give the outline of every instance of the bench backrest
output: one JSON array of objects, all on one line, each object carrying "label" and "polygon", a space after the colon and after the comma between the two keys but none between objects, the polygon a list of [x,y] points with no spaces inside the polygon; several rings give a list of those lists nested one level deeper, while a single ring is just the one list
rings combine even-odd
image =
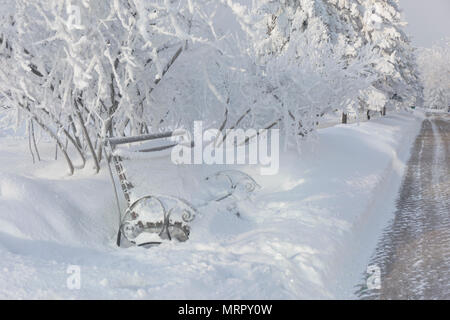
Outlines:
[{"label": "bench backrest", "polygon": [[[115,169],[120,181],[121,189],[129,206],[131,203],[130,191],[133,187],[131,182],[127,180],[126,174],[123,166],[122,157],[114,153],[115,148],[119,145],[150,141],[160,140],[178,136],[182,135],[184,133],[181,131],[170,131],[168,132],[159,133],[151,134],[147,134],[135,136],[121,137],[114,137],[105,139],[105,146],[108,146],[110,148],[111,156]],[[176,142],[171,141],[164,145],[149,148],[147,147],[143,147],[136,150],[138,152],[154,152],[169,149],[177,145]],[[112,171],[110,167],[110,174]]]}]

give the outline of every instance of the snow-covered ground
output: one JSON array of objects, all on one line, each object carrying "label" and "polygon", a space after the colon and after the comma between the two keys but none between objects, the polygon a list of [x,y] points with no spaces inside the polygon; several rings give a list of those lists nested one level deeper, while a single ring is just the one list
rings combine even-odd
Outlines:
[{"label": "snow-covered ground", "polygon": [[[294,152],[281,153],[279,174],[274,176],[260,176],[258,167],[241,167],[263,187],[250,200],[239,204],[241,218],[211,206],[203,208],[193,223],[190,240],[184,243],[170,243],[149,249],[137,248],[120,249],[115,246],[118,218],[107,170],[95,175],[88,169],[67,177],[64,161],[52,161],[55,145],[40,142],[43,161],[33,166],[27,147],[27,140],[0,136],[0,298],[123,298],[166,299],[271,299],[354,298],[355,286],[361,279],[381,231],[393,214],[395,200],[412,144],[419,130],[423,115],[419,110],[412,113],[398,113],[366,122],[341,125],[319,130],[311,143],[306,142],[301,156]],[[144,162],[139,170],[139,188],[152,192],[167,193],[195,200],[201,179],[216,168],[201,166],[175,167],[167,156]],[[81,289],[72,291],[67,286],[67,267],[78,264],[81,271]]]}]

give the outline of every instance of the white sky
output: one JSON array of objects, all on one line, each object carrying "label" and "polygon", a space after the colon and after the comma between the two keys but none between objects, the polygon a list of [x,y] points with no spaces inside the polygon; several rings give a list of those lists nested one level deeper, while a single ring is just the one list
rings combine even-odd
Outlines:
[{"label": "white sky", "polygon": [[425,47],[431,47],[433,43],[439,42],[446,37],[450,37],[450,0],[400,0],[400,7],[403,8],[404,19],[408,22],[408,26],[406,28],[407,33],[411,36],[413,44],[416,46]]}]

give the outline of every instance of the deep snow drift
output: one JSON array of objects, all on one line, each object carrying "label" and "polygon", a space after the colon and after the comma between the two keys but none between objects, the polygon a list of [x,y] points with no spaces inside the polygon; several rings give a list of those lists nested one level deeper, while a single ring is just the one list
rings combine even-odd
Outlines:
[{"label": "deep snow drift", "polygon": [[[393,114],[367,122],[336,126],[319,130],[311,142],[306,142],[301,157],[295,152],[281,153],[279,174],[274,176],[260,176],[258,167],[243,167],[262,187],[252,199],[239,204],[240,218],[212,206],[203,208],[199,217],[193,222],[190,240],[185,243],[172,243],[149,249],[136,248],[120,249],[114,246],[118,220],[111,184],[106,170],[95,176],[88,168],[68,178],[63,161],[53,162],[54,145],[40,142],[41,155],[48,159],[32,166],[26,140],[0,137],[0,291],[0,298],[122,298],[239,299],[353,298],[356,285],[360,280],[378,240],[379,233],[393,215],[394,203],[411,146],[419,130],[423,115],[417,111],[413,114],[405,113]],[[195,166],[175,167],[167,156],[141,163],[139,187],[149,192],[168,193],[196,200],[194,190],[203,177],[217,168]],[[79,265],[81,272],[81,288],[76,290],[67,289],[68,265]]]}]

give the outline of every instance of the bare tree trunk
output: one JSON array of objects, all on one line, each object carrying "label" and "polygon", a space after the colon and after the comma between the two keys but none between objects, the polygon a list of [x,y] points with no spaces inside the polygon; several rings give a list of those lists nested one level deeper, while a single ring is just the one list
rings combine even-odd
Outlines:
[{"label": "bare tree trunk", "polygon": [[[74,147],[79,155],[82,161],[82,163],[79,167],[78,165],[77,168],[82,169],[84,168],[86,161],[85,155],[83,153],[81,149],[81,143],[76,135],[75,136],[76,130],[73,121],[71,121],[73,128],[75,138],[74,138],[70,135],[69,131],[65,129],[61,122],[51,113],[46,109],[44,107],[43,109],[39,109],[52,119],[59,128],[64,133],[66,137],[71,143]],[[55,153],[55,158],[57,158],[57,150]],[[70,115],[68,120],[73,120],[72,119]]]},{"label": "bare tree trunk", "polygon": [[[251,112],[251,108],[250,108],[246,110],[244,114],[240,116],[240,118],[236,121],[234,125],[229,128],[231,129],[235,129],[239,124],[245,117],[247,115]],[[225,141],[227,136],[226,131],[225,134],[223,136],[222,142],[224,142]],[[219,143],[218,147],[222,146],[221,145],[221,143]]]},{"label": "bare tree trunk", "polygon": [[31,124],[30,126],[31,120],[29,120],[28,125],[28,144],[30,153],[32,157],[32,161],[34,165],[35,161],[35,159],[34,154],[32,149],[31,140]]},{"label": "bare tree trunk", "polygon": [[108,131],[111,138],[112,134],[112,121],[110,118],[103,124],[100,135],[99,134],[98,139],[100,139],[96,147],[97,149],[97,158],[99,162],[100,163],[102,159],[103,143],[103,139],[108,135]]},{"label": "bare tree trunk", "polygon": [[[96,147],[97,151],[97,157],[99,164],[102,159],[103,144],[103,140],[106,136],[113,137],[113,116],[116,111],[118,107],[118,102],[115,98],[115,92],[114,83],[115,79],[114,77],[114,73],[111,73],[110,94],[111,106],[108,110],[108,117],[103,124],[101,131],[99,136],[100,142]],[[115,61],[114,67],[117,68],[119,61],[117,58]],[[102,103],[105,109],[106,111],[106,106]]]},{"label": "bare tree trunk", "polygon": [[63,145],[56,134],[37,117],[37,115],[32,112],[28,106],[24,106],[23,104],[19,103],[18,106],[30,114],[32,118],[30,119],[36,121],[36,123],[54,139],[56,140],[58,146],[62,152],[65,158],[69,168],[69,174],[73,176],[74,170],[74,166]]},{"label": "bare tree trunk", "polygon": [[69,114],[68,119],[70,123],[70,126],[72,130],[74,135],[74,139],[77,145],[78,145],[78,148],[81,152],[82,146],[81,142],[78,137],[76,128],[74,122],[74,121],[71,115],[70,116]]},{"label": "bare tree trunk", "polygon": [[75,104],[74,104],[77,116],[79,119],[80,125],[82,129],[85,138],[88,146],[93,158],[97,174],[100,170],[100,167],[97,156],[96,154],[90,138],[81,113],[79,109],[77,100],[75,98],[74,100]]},{"label": "bare tree trunk", "polygon": [[[100,164],[101,162],[103,157],[102,150],[103,150],[102,146],[103,142],[101,138],[99,136],[97,139],[97,158]],[[98,141],[99,140],[101,141]]]},{"label": "bare tree trunk", "polygon": [[69,169],[69,174],[73,176],[74,170],[74,166],[63,145],[56,134],[48,127],[33,113],[29,109],[29,108],[22,106],[24,105],[19,104],[20,107],[28,112],[32,115],[32,119],[45,131],[55,140],[57,145],[61,151],[68,165]]},{"label": "bare tree trunk", "polygon": [[30,119],[30,121],[31,135],[34,147],[38,161],[42,161],[41,160],[39,152],[36,141],[34,128],[33,119]]},{"label": "bare tree trunk", "polygon": [[68,144],[69,140],[68,140],[66,135],[65,147],[67,151],[68,147]]}]

